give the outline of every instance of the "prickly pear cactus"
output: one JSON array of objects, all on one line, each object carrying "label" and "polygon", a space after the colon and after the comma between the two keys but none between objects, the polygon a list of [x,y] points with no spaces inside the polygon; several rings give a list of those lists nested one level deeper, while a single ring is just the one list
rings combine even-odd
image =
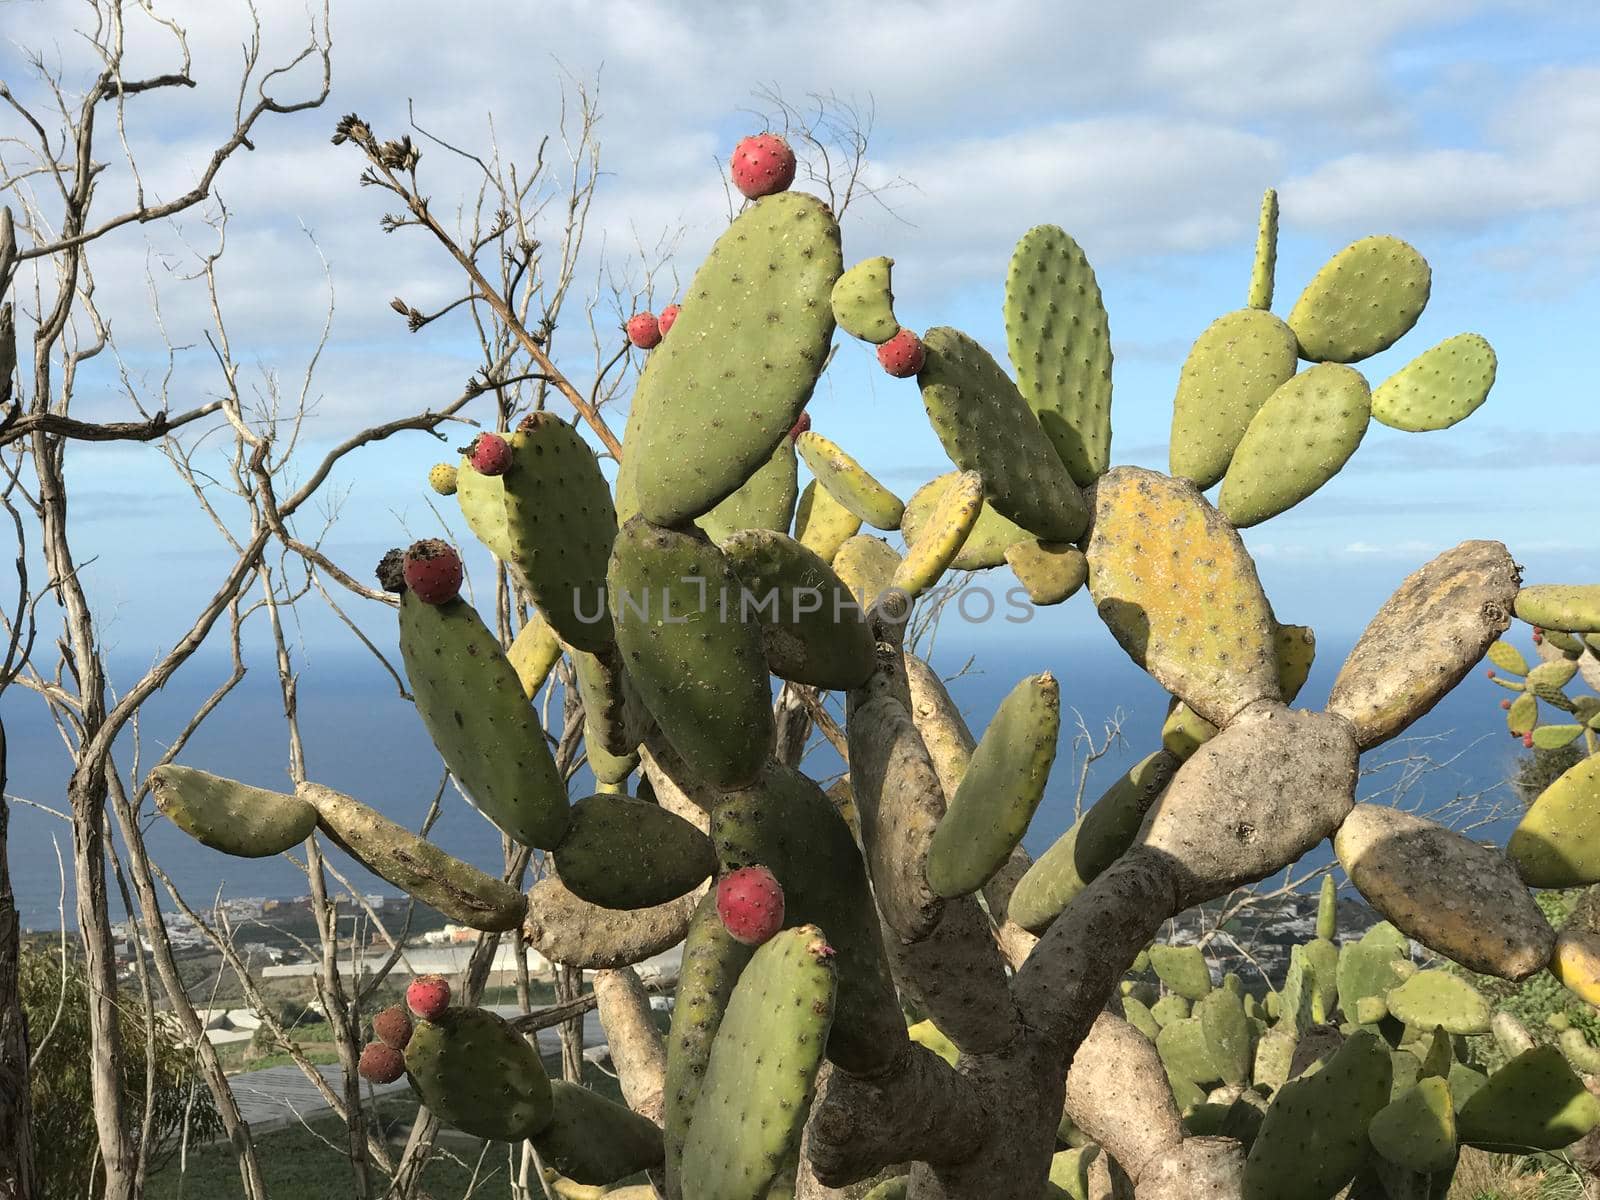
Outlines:
[{"label": "prickly pear cactus", "polygon": [[[1600,1002],[1600,927],[1550,928],[1528,888],[1600,884],[1600,698],[1574,689],[1600,682],[1600,585],[1522,584],[1506,546],[1468,541],[1415,572],[1371,621],[1321,710],[1292,710],[1316,648],[1309,630],[1279,623],[1240,532],[1300,504],[1322,505],[1371,424],[1439,436],[1486,403],[1497,364],[1487,341],[1465,333],[1424,351],[1373,389],[1351,365],[1398,342],[1420,317],[1432,280],[1421,254],[1392,236],[1356,241],[1307,282],[1285,320],[1272,314],[1279,228],[1276,192],[1263,197],[1246,305],[1203,328],[1174,383],[1169,474],[1112,464],[1110,320],[1088,255],[1065,230],[1041,224],[1017,242],[1004,289],[1008,368],[966,333],[901,326],[884,255],[845,270],[839,224],[823,199],[787,189],[797,163],[780,137],[766,132],[740,145],[733,174],[750,199],[670,311],[650,320],[614,484],[583,427],[549,411],[524,414],[499,460],[439,467],[415,485],[456,497],[465,526],[505,569],[516,633],[505,646],[463,597],[460,553],[434,542],[381,564],[417,714],[464,795],[505,834],[537,852],[531,888],[457,860],[363,801],[310,782],[283,796],[172,764],[150,774],[157,804],[180,829],[225,854],[272,855],[318,833],[388,882],[490,937],[516,928],[550,960],[594,971],[626,967],[686,942],[669,1038],[601,1002],[632,1112],[566,1082],[552,1089],[531,1043],[493,1015],[463,1004],[420,1022],[405,1055],[413,1086],[439,1118],[479,1137],[533,1141],[565,1196],[659,1168],[673,1200],[770,1200],[795,1194],[945,1195],[1035,1200],[1042,1194],[1330,1198],[1442,1196],[1461,1145],[1564,1147],[1600,1121],[1579,1077],[1600,1055],[1575,1028],[1489,1072],[1469,1059],[1485,1028],[1509,1036],[1467,977],[1412,961],[1413,943],[1471,970],[1517,980],[1547,969],[1583,1001]],[[905,648],[957,573],[1009,569],[1033,603],[1088,614],[1172,697],[1140,760],[1065,831],[1039,829],[1064,704],[1093,699],[1068,663],[1040,663],[975,739],[936,673]],[[1504,852],[1380,804],[1354,804],[1358,757],[1419,719],[1487,655],[1513,733],[1532,750],[1579,745],[1588,753],[1534,801]],[[1386,919],[1359,939],[1339,938],[1332,893],[1277,988],[1214,972],[1200,947],[1152,944],[1170,917],[1278,872],[1330,839],[1351,885]],[[922,411],[952,464],[906,502],[809,422],[819,379],[833,352],[875,354],[907,419]],[[758,928],[720,904],[725,881],[757,877],[769,887]],[[1536,663],[1504,639],[1513,616],[1535,625]],[[559,740],[538,719],[558,681],[566,707]],[[841,771],[806,757],[813,728],[844,758]],[[1036,863],[1021,846],[1028,835],[1060,835]]]}]

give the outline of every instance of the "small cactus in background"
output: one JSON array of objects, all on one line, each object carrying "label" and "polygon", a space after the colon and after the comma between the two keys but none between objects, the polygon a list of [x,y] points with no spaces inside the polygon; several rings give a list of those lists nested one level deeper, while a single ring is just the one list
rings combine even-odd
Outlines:
[{"label": "small cactus in background", "polygon": [[[729,169],[747,203],[684,290],[693,303],[628,320],[628,341],[646,350],[683,325],[639,375],[614,482],[578,427],[545,409],[472,447],[452,478],[463,518],[537,614],[506,648],[460,594],[461,557],[444,542],[422,542],[380,564],[418,714],[463,793],[499,829],[554,868],[526,892],[449,855],[355,799],[308,782],[286,797],[172,766],[158,771],[157,800],[180,828],[227,854],[276,854],[317,829],[377,874],[463,923],[491,933],[517,928],[550,960],[605,973],[686,942],[671,1036],[644,1058],[662,1122],[545,1075],[535,1048],[490,1011],[454,1006],[442,979],[412,983],[404,1072],[437,1118],[476,1137],[532,1142],[546,1165],[574,1184],[604,1186],[658,1167],[672,1200],[759,1200],[796,1180],[838,1189],[904,1163],[925,1164],[929,1194],[1023,1200],[1100,1175],[1110,1187],[1290,1200],[1442,1194],[1460,1144],[1565,1146],[1600,1120],[1560,1050],[1535,1045],[1490,1075],[1474,1068],[1456,1039],[1485,1033],[1489,1008],[1469,983],[1410,961],[1412,940],[1467,967],[1518,981],[1550,967],[1577,996],[1600,996],[1600,931],[1552,930],[1527,888],[1600,881],[1597,773],[1575,767],[1544,791],[1503,853],[1407,813],[1354,800],[1361,754],[1406,730],[1488,656],[1513,731],[1537,746],[1595,739],[1600,706],[1564,690],[1596,652],[1600,590],[1567,586],[1523,589],[1511,552],[1497,542],[1463,542],[1412,573],[1367,626],[1320,711],[1288,708],[1311,670],[1313,631],[1279,622],[1239,530],[1307,502],[1354,456],[1375,420],[1405,432],[1446,430],[1484,404],[1494,379],[1494,352],[1474,333],[1445,340],[1373,388],[1358,366],[1416,325],[1433,282],[1425,259],[1397,238],[1366,238],[1334,255],[1282,319],[1273,315],[1278,199],[1263,201],[1247,306],[1203,330],[1177,380],[1169,474],[1112,464],[1112,341],[1099,283],[1079,243],[1054,225],[1025,232],[1007,270],[1004,311],[1009,368],[960,329],[900,327],[885,256],[846,269],[837,217],[820,198],[791,190],[798,163],[783,139],[764,133],[738,144]],[[1034,864],[1022,847],[1053,768],[1063,696],[1052,672],[1028,675],[977,739],[930,668],[905,648],[908,608],[953,572],[1007,568],[1042,605],[1085,591],[1112,638],[1173,697],[1157,743]],[[1273,875],[1330,839],[1352,884],[1386,920],[1339,944],[1331,893],[1279,990],[1253,995],[1233,976],[1216,983],[1199,950],[1151,944],[1168,918]],[[953,466],[903,501],[846,448],[810,430],[808,412],[839,328],[871,346],[890,375],[916,379],[927,419]],[[571,798],[534,703],[561,658],[569,657],[596,794]],[[803,772],[791,706],[773,712],[773,681],[817,706],[849,772],[826,791]],[[1513,611],[1540,626],[1538,668],[1501,640]],[[404,1015],[381,1014],[374,1072],[391,1071]]]}]

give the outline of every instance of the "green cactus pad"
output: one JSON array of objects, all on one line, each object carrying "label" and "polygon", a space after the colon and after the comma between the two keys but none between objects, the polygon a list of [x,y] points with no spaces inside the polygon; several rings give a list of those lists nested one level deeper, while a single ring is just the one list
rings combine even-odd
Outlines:
[{"label": "green cactus pad", "polygon": [[1130,656],[1203,718],[1221,726],[1255,700],[1278,698],[1274,621],[1253,564],[1238,535],[1190,484],[1139,468],[1119,467],[1105,475],[1097,485],[1094,527],[1087,550],[1090,590],[1103,621]]},{"label": "green cactus pad", "polygon": [[562,641],[576,648],[594,653],[612,643],[611,620],[605,604],[605,574],[617,526],[611,491],[593,451],[572,426],[549,411],[529,413],[509,439],[512,452],[511,465],[503,477],[506,513],[514,561],[527,585],[532,597]]},{"label": "green cactus pad", "polygon": [[1061,603],[1077,592],[1087,580],[1088,564],[1085,555],[1075,547],[1058,543],[1048,543],[1030,538],[1012,544],[1005,553],[1006,560],[1027,592],[1030,600],[1041,607]]},{"label": "green cactus pad", "polygon": [[1155,1004],[1150,1006],[1151,1015],[1162,1029],[1174,1022],[1188,1018],[1191,1012],[1190,1002],[1178,993],[1170,993],[1161,997]]},{"label": "green cactus pad", "polygon": [[299,787],[297,795],[315,809],[319,826],[329,839],[378,876],[457,922],[479,930],[497,932],[516,928],[523,918],[528,899],[515,888],[445,853],[426,840],[357,800],[319,785],[306,783]]},{"label": "green cactus pad", "polygon": [[1265,1084],[1274,1088],[1281,1087],[1288,1080],[1297,1040],[1294,1034],[1287,1029],[1273,1028],[1262,1034],[1257,1043],[1252,1075],[1256,1084]]},{"label": "green cactus pad", "polygon": [[467,524],[477,538],[499,561],[510,564],[513,560],[513,550],[508,526],[503,476],[484,476],[472,468],[468,459],[464,456],[457,471],[456,480],[457,484],[456,499]]},{"label": "green cactus pad", "polygon": [[607,908],[638,909],[665,903],[694,889],[716,869],[716,854],[709,839],[686,820],[650,802],[612,794],[596,794],[574,803],[567,832],[553,853],[561,878],[570,890],[581,899]]},{"label": "green cactus pad", "polygon": [[819,482],[844,508],[867,524],[885,531],[898,529],[905,505],[836,444],[816,433],[808,431],[799,435],[797,450]]},{"label": "green cactus pad", "polygon": [[1487,1000],[1470,984],[1458,976],[1443,970],[1423,970],[1386,993],[1388,1012],[1397,1019],[1421,1028],[1443,1027],[1448,1033],[1465,1035],[1486,1033],[1489,1027],[1489,1006]]},{"label": "green cactus pad", "polygon": [[796,682],[831,689],[846,689],[864,684],[874,665],[873,637],[862,610],[830,566],[801,543],[774,531],[749,529],[732,535],[722,548],[743,588],[734,602],[747,605],[747,617],[759,623],[768,665],[773,675]]},{"label": "green cactus pad", "polygon": [[1075,824],[1026,870],[1007,904],[1007,917],[1031,931],[1041,933],[1090,882],[1126,851],[1133,841],[1148,809],[1162,792],[1179,765],[1177,757],[1165,749],[1147,756],[1121,776]]},{"label": "green cactus pad", "polygon": [[1549,785],[1528,810],[1508,841],[1507,854],[1523,881],[1532,887],[1549,888],[1577,887],[1600,881],[1600,757],[1588,757],[1577,762]]},{"label": "green cactus pad", "polygon": [[1279,203],[1276,189],[1268,188],[1264,192],[1261,204],[1255,253],[1247,303],[1251,309],[1270,310],[1273,300],[1279,218]]},{"label": "green cactus pad", "polygon": [[1197,1001],[1209,994],[1212,989],[1209,967],[1200,948],[1194,945],[1178,946],[1157,943],[1149,949],[1151,967],[1166,986],[1187,999]]},{"label": "green cactus pad", "polygon": [[1009,355],[1017,374],[1017,386],[1077,484],[1086,487],[1107,469],[1111,437],[1112,353],[1107,317],[1096,277],[1080,246],[1056,226],[1042,225],[1029,230],[1017,243],[1008,269],[1004,307]]},{"label": "green cactus pad", "polygon": [[1293,704],[1308,678],[1315,659],[1316,641],[1314,632],[1310,627],[1295,625],[1277,625],[1275,636],[1275,643],[1280,691],[1284,703]]},{"label": "green cactus pad", "polygon": [[572,657],[575,676],[584,708],[586,740],[592,753],[597,743],[608,754],[619,758],[633,755],[651,727],[649,715],[621,663],[616,647],[612,645],[595,654],[574,650]]},{"label": "green cactus pad", "polygon": [[553,1106],[551,1085],[535,1047],[503,1019],[484,1009],[451,1007],[434,1020],[417,1020],[405,1049],[406,1071],[421,1102],[442,1122],[474,1137],[498,1141],[519,1142],[536,1134],[551,1122]]},{"label": "green cactus pad", "polygon": [[901,558],[884,540],[866,535],[858,535],[845,540],[833,558],[832,565],[834,571],[861,608],[868,609],[890,587]]},{"label": "green cactus pad", "polygon": [[553,1112],[549,1123],[531,1139],[545,1166],[580,1184],[600,1186],[614,1183],[663,1164],[663,1142],[661,1129],[645,1117],[582,1086],[558,1080],[551,1083]]},{"label": "green cactus pad", "polygon": [[736,981],[755,950],[730,937],[717,912],[715,892],[711,892],[698,905],[683,947],[680,974],[667,1041],[667,1062],[664,1089],[665,1158],[668,1200],[681,1200],[684,1194],[679,1166],[692,1115],[714,1039]]},{"label": "green cactus pad", "polygon": [[1558,1035],[1558,1045],[1563,1054],[1574,1069],[1585,1074],[1593,1075],[1600,1074],[1600,1051],[1590,1044],[1581,1029],[1569,1027]]},{"label": "green cactus pad", "polygon": [[701,516],[742,485],[765,463],[808,401],[824,364],[835,326],[829,296],[843,269],[837,222],[822,200],[791,190],[752,202],[720,237],[686,290],[684,305],[671,334],[650,355],[633,397],[618,488],[653,523],[668,527]]},{"label": "green cactus pad", "polygon": [[957,330],[938,326],[925,334],[926,361],[918,380],[930,422],[951,460],[963,470],[977,470],[985,481],[987,503],[1004,516],[1041,539],[1063,542],[1078,540],[1088,523],[1088,511],[1075,482],[1016,386],[982,346]]},{"label": "green cactus pad", "polygon": [[758,949],[736,984],[715,1039],[682,1156],[683,1194],[696,1200],[759,1200],[796,1147],[808,1114],[823,1047],[833,1015],[834,977],[829,946],[816,926],[784,930]]},{"label": "green cactus pad", "polygon": [[1514,700],[1507,712],[1507,724],[1509,731],[1520,736],[1532,732],[1536,727],[1538,720],[1538,703],[1534,693],[1525,693]]},{"label": "green cactus pad", "polygon": [[884,1067],[904,1044],[905,1033],[864,863],[847,823],[817,786],[800,772],[773,762],[753,788],[727,796],[713,814],[711,833],[725,871],[760,864],[772,872],[784,890],[786,924],[812,924],[823,928],[837,953],[834,963],[838,976],[836,1015],[829,1039],[829,1058],[847,1069],[865,1074]]},{"label": "green cactus pad", "polygon": [[1161,1025],[1156,1020],[1149,1006],[1133,995],[1124,995],[1120,1001],[1123,1017],[1152,1043],[1156,1041],[1160,1033]]},{"label": "green cactus pad", "polygon": [[1316,937],[1331,943],[1337,934],[1337,886],[1331,874],[1326,874],[1320,883],[1316,925]]},{"label": "green cactus pad", "polygon": [[1339,948],[1329,939],[1316,938],[1304,944],[1304,948],[1311,1001],[1312,1020],[1319,1024],[1331,1021],[1337,1006],[1337,967],[1340,954]]},{"label": "green cactus pad", "polygon": [[1388,1048],[1371,1033],[1357,1031],[1318,1072],[1283,1085],[1274,1096],[1246,1161],[1242,1184],[1243,1200],[1307,1200],[1311,1197],[1331,1197],[1353,1178],[1370,1151],[1366,1130],[1373,1117],[1389,1103],[1392,1067]]},{"label": "green cactus pad", "polygon": [[1174,1098],[1179,1114],[1188,1112],[1205,1102],[1205,1091],[1199,1086],[1168,1071],[1167,1076]]},{"label": "green cactus pad", "polygon": [[1488,649],[1486,656],[1492,665],[1502,671],[1519,676],[1526,676],[1529,670],[1529,665],[1523,655],[1512,644],[1502,641],[1495,641]]},{"label": "green cactus pad", "polygon": [[1564,724],[1562,725],[1545,725],[1535,728],[1532,732],[1533,743],[1536,748],[1544,750],[1554,750],[1562,748],[1570,744],[1582,734],[1584,727],[1576,724]]},{"label": "green cactus pad", "polygon": [[1235,1085],[1249,1083],[1254,1051],[1252,1032],[1241,1001],[1237,995],[1226,989],[1216,989],[1200,1000],[1195,1009],[1204,1033],[1208,1056],[1224,1082]]},{"label": "green cactus pad", "polygon": [[1546,629],[1543,633],[1545,643],[1557,648],[1570,659],[1577,659],[1582,657],[1584,650],[1584,643],[1573,635],[1554,629]]},{"label": "green cactus pad", "polygon": [[795,516],[794,526],[796,539],[825,561],[831,563],[842,545],[859,532],[862,521],[846,509],[813,479],[809,481],[801,494]]},{"label": "green cactus pad", "polygon": [[1484,403],[1496,377],[1496,356],[1488,341],[1474,332],[1456,335],[1425,351],[1374,389],[1371,401],[1372,418],[1388,426],[1405,431],[1420,432],[1445,429],[1465,419]]},{"label": "green cactus pad", "polygon": [[1161,1029],[1156,1041],[1157,1050],[1169,1074],[1203,1087],[1222,1079],[1222,1071],[1213,1058],[1207,1035],[1199,1019],[1193,1016],[1167,1024]]},{"label": "green cactus pad", "polygon": [[936,584],[964,545],[984,509],[982,480],[977,472],[961,472],[953,484],[945,488],[937,505],[924,521],[915,538],[907,537],[907,550],[890,584],[913,598]]},{"label": "green cactus pad", "polygon": [[907,1034],[910,1040],[929,1049],[952,1067],[956,1066],[960,1056],[960,1049],[930,1020],[923,1020],[907,1027]]},{"label": "green cactus pad", "polygon": [[907,1200],[909,1195],[910,1175],[902,1175],[883,1181],[864,1194],[862,1200]]},{"label": "green cactus pad", "polygon": [[401,598],[399,624],[401,654],[418,713],[443,760],[475,807],[497,827],[523,845],[550,850],[565,832],[568,810],[566,787],[558,772],[535,709],[527,700],[517,675],[496,638],[472,606],[459,598],[442,605],[425,604],[408,591]]},{"label": "green cactus pad", "polygon": [[563,654],[563,647],[543,615],[534,609],[527,621],[517,633],[506,653],[521,685],[524,696],[531,702],[543,686],[552,670]]},{"label": "green cactus pad", "polygon": [[1222,479],[1250,423],[1272,394],[1295,375],[1298,347],[1292,331],[1272,313],[1248,308],[1220,316],[1196,340],[1183,365],[1175,398],[1169,452],[1170,474],[1191,479],[1204,490]]},{"label": "green cactus pad", "polygon": [[1454,1109],[1447,1079],[1432,1077],[1418,1082],[1378,1112],[1373,1118],[1368,1134],[1374,1148],[1387,1159],[1417,1172],[1431,1173],[1451,1170],[1457,1153]]},{"label": "green cactus pad", "polygon": [[793,440],[785,434],[767,462],[738,489],[696,522],[712,541],[720,545],[732,534],[742,529],[764,529],[787,533],[794,518],[798,491],[797,456]]},{"label": "green cactus pad", "polygon": [[1194,713],[1185,703],[1174,702],[1162,726],[1161,735],[1163,747],[1185,762],[1194,752],[1218,733],[1217,727]]},{"label": "green cactus pad", "polygon": [[722,790],[752,783],[772,751],[775,735],[766,662],[759,623],[741,618],[738,580],[723,554],[698,533],[663,529],[635,516],[619,531],[608,575],[608,597],[626,670],[659,728],[697,777]]},{"label": "green cactus pad", "polygon": [[1252,419],[1223,478],[1218,507],[1237,529],[1256,525],[1298,504],[1333,478],[1353,454],[1364,437],[1370,418],[1370,393],[1365,379],[1354,369],[1336,364],[1321,364],[1297,375],[1275,390]]},{"label": "green cactus pad", "polygon": [[1536,585],[1523,587],[1517,595],[1514,610],[1517,617],[1535,626],[1574,633],[1600,633],[1600,585]]},{"label": "green cactus pad", "polygon": [[1437,952],[1475,971],[1517,981],[1542,968],[1549,960],[1556,936],[1511,865],[1497,852],[1421,817],[1379,805],[1357,804],[1334,837],[1334,849],[1349,878],[1369,904],[1406,933]]},{"label": "green cactus pad", "polygon": [[1457,1131],[1460,1142],[1487,1150],[1523,1154],[1533,1150],[1557,1150],[1569,1145],[1600,1124],[1600,1101],[1588,1092],[1555,1046],[1539,1046],[1520,1055],[1489,1076],[1488,1081],[1461,1103],[1457,1113]]},{"label": "green cactus pad", "polygon": [[1423,257],[1409,244],[1387,235],[1361,239],[1337,253],[1311,280],[1291,310],[1287,322],[1298,338],[1301,356],[1311,362],[1351,363],[1389,348],[1414,326],[1429,298],[1432,272]]},{"label": "green cactus pad", "polygon": [[317,825],[317,810],[296,796],[272,792],[175,764],[154,768],[148,776],[158,808],[178,827],[205,846],[238,857],[256,858],[279,854],[306,840]]},{"label": "green cactus pad", "polygon": [[1283,988],[1279,994],[1279,1022],[1297,1037],[1302,1037],[1315,1022],[1314,1009],[1315,988],[1311,975],[1311,967],[1304,944],[1292,945]]},{"label": "green cactus pad", "polygon": [[1057,1152],[1052,1156],[1048,1178],[1048,1183],[1070,1200],[1090,1200],[1091,1195],[1100,1195],[1091,1192],[1093,1176],[1091,1170],[1094,1161],[1103,1151],[1096,1145],[1091,1144]]},{"label": "green cactus pad", "polygon": [[1023,679],[1005,699],[979,742],[961,782],[931,840],[926,868],[929,885],[947,899],[970,894],[985,884],[1008,859],[1021,840],[1043,795],[1055,756],[1060,724],[1059,686],[1052,675],[1045,673]]},{"label": "green cactus pad", "polygon": [[[950,564],[951,570],[976,571],[1000,565],[1006,561],[1006,548],[1032,535],[986,504],[980,510],[976,522]],[[937,477],[921,487],[907,501],[900,528],[908,546],[913,545],[923,534],[927,521],[937,508],[951,484],[960,476],[961,472],[951,472]]]},{"label": "green cactus pad", "polygon": [[873,344],[881,344],[893,338],[900,328],[893,311],[893,293],[891,289],[893,259],[880,256],[864,260],[844,272],[833,285],[831,300],[833,314],[838,326],[854,337]]},{"label": "green cactus pad", "polygon": [[1389,1015],[1386,1001],[1383,995],[1364,995],[1352,1003],[1348,1016],[1357,1024],[1375,1026]]}]

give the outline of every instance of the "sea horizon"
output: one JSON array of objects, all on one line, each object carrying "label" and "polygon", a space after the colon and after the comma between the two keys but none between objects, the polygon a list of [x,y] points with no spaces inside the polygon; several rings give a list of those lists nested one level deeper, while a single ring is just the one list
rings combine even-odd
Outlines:
[{"label": "sea horizon", "polygon": [[[1071,825],[1083,763],[1079,721],[1101,741],[1105,723],[1122,716],[1122,737],[1088,769],[1082,803],[1091,804],[1118,775],[1157,747],[1167,694],[1107,639],[1043,637],[969,638],[948,629],[934,646],[933,661],[977,735],[1015,682],[1039,669],[1052,669],[1062,684],[1063,728],[1050,786],[1023,844],[1037,856]],[[414,710],[371,655],[321,652],[300,672],[299,707],[309,777],[360,798],[411,829],[419,826],[445,774]],[[1471,835],[1503,845],[1518,807],[1507,781],[1522,750],[1505,733],[1498,690],[1474,675],[1397,741],[1363,756],[1359,796],[1387,802],[1404,782],[1404,806],[1431,813],[1464,795],[1485,793],[1506,815],[1484,823],[1481,805]],[[253,669],[185,747],[177,761],[269,789],[288,790],[285,728],[275,671]],[[238,860],[198,845],[166,820],[148,798],[140,810],[147,846],[193,908],[208,909],[220,899],[289,899],[308,893],[305,875],[283,857]],[[66,925],[75,929],[70,827],[60,818],[12,800],[9,862],[23,929],[35,933],[59,930],[64,863]],[[14,686],[0,698],[10,749],[8,796],[61,809],[70,759],[37,695]],[[141,723],[144,761],[153,761],[227,672],[227,664],[198,657],[149,702]],[[449,787],[430,838],[444,849],[485,869],[500,869],[501,835]],[[1297,707],[1320,708],[1353,638],[1323,645]],[[397,890],[327,845],[329,859],[361,894],[396,895]],[[825,744],[813,750],[802,768],[823,781],[838,773],[840,761]],[[1325,842],[1308,854],[1302,866],[1325,864],[1332,854]],[[108,867],[112,919],[127,916]],[[126,736],[117,749],[124,768],[134,747]],[[574,781],[573,796],[586,794],[590,779],[583,773]]]}]

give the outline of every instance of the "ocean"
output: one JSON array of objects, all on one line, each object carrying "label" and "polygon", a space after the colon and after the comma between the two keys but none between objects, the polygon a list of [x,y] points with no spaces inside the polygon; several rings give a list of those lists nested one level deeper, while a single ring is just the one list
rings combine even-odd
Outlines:
[{"label": "ocean", "polygon": [[[1091,731],[1100,746],[1106,721],[1120,718],[1122,735],[1087,771],[1083,802],[1092,802],[1117,775],[1157,746],[1166,695],[1106,637],[1059,636],[1049,628],[1009,630],[971,642],[958,627],[943,632],[932,657],[955,696],[977,733],[1016,681],[1045,667],[1057,673],[1063,697],[1063,734],[1046,798],[1032,824],[1025,845],[1038,855],[1071,824],[1084,763],[1081,730]],[[301,665],[299,699],[309,776],[362,799],[403,824],[416,828],[439,786],[443,769],[415,713],[371,657],[323,652]],[[1522,748],[1506,735],[1498,701],[1505,693],[1476,673],[1398,741],[1364,757],[1361,796],[1426,812],[1450,806],[1454,823],[1469,818],[1454,807],[1458,797],[1483,795],[1470,816],[1473,837],[1504,843],[1519,806],[1506,781]],[[275,674],[265,663],[251,671],[185,749],[178,761],[261,786],[287,790],[285,732]],[[191,905],[205,910],[219,898],[292,897],[308,892],[304,876],[286,859],[241,860],[200,847],[145,802],[142,821],[151,854],[173,878]],[[14,802],[11,815],[10,864],[24,929],[58,929],[65,862],[66,923],[73,926],[70,828],[57,817]],[[70,760],[37,695],[13,686],[0,700],[10,744],[9,795],[61,808]],[[228,673],[227,664],[196,657],[149,705],[139,725],[146,762],[156,757],[202,700]],[[431,837],[452,854],[497,871],[501,853],[498,833],[451,790]],[[1298,705],[1320,707],[1350,644],[1320,645],[1318,660]],[[334,851],[330,857],[361,891],[389,895],[395,890]],[[805,766],[823,779],[837,771],[837,761],[824,745]],[[136,750],[130,735],[119,744],[118,761],[125,769]],[[1327,861],[1331,853],[1325,843],[1307,856],[1307,866]],[[113,885],[113,910],[122,915]]]}]

